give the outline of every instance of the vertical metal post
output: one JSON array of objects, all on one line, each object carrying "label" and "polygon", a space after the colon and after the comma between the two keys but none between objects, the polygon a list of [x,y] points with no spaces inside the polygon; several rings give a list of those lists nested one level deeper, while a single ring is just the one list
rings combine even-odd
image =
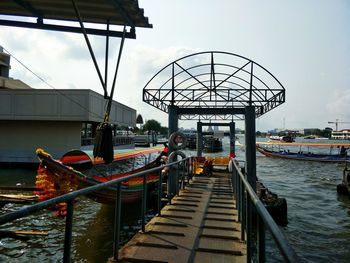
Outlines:
[{"label": "vertical metal post", "polygon": [[189,180],[190,172],[191,158],[187,159],[186,158],[185,164],[185,168],[186,168],[183,175],[183,180],[182,189],[185,189],[186,178],[187,176],[187,181]]},{"label": "vertical metal post", "polygon": [[[177,112],[178,108],[177,106],[169,105],[168,108],[168,127],[169,137],[174,131],[175,133],[178,129],[178,114]],[[170,150],[175,150],[170,148],[172,147],[169,145]]]},{"label": "vertical metal post", "polygon": [[236,172],[236,204],[237,202],[236,208],[238,212],[238,222],[241,222],[241,206],[240,199],[241,201],[240,190],[240,179],[239,174],[240,173]]},{"label": "vertical metal post", "polygon": [[230,126],[230,149],[229,156],[231,157],[235,156],[235,122],[231,122],[229,128]]},{"label": "vertical metal post", "polygon": [[179,163],[177,163],[176,168],[176,192],[177,196],[179,193],[179,181],[180,175],[179,177],[180,171],[180,167]]},{"label": "vertical metal post", "polygon": [[241,208],[241,240],[244,241],[246,240],[245,236],[246,226],[246,203],[245,192],[245,188],[242,180],[240,183],[240,194],[241,198],[240,202]]},{"label": "vertical metal post", "polygon": [[236,166],[233,166],[233,170],[234,184],[234,195],[236,202],[236,208],[238,212],[238,221],[239,219],[239,206],[238,189],[238,177],[239,175],[235,167]]},{"label": "vertical metal post", "polygon": [[202,125],[202,123],[201,122],[197,122],[197,138],[196,142],[197,150],[197,156],[200,157],[202,156],[203,142]]},{"label": "vertical metal post", "polygon": [[141,213],[142,219],[142,232],[145,232],[145,216],[146,212],[147,196],[147,174],[144,174],[143,177],[143,187],[142,204],[142,209]]},{"label": "vertical metal post", "polygon": [[[247,180],[256,193],[256,186],[257,182],[256,173],[256,141],[255,118],[255,106],[245,106],[245,143],[246,147],[245,151],[246,155],[246,176]],[[254,255],[256,249],[257,227],[257,213],[255,207],[254,208],[249,200],[247,210],[247,258]]]},{"label": "vertical metal post", "polygon": [[157,213],[159,217],[161,214],[161,202],[163,190],[162,187],[162,170],[159,170],[158,173],[159,173],[158,188],[158,206],[157,208],[158,210]]},{"label": "vertical metal post", "polygon": [[246,224],[247,242],[247,262],[252,262],[251,259],[252,259],[253,251],[253,247],[254,241],[253,236],[254,236],[252,224],[252,206],[251,199],[249,194],[247,194],[246,197]]},{"label": "vertical metal post", "polygon": [[120,235],[121,215],[121,183],[118,183],[117,186],[116,199],[115,210],[114,229],[114,235],[113,254],[114,259],[117,263],[118,259],[119,255],[118,256],[119,251]]},{"label": "vertical metal post", "polygon": [[[169,137],[174,131],[175,133],[178,129],[178,115],[177,111],[178,107],[173,105],[169,105],[171,106],[168,106],[168,117]],[[176,180],[176,175],[174,170],[171,166],[169,170],[168,181],[168,198],[171,199],[174,195],[175,197],[178,182]],[[170,144],[169,147],[169,154],[174,151],[174,150]],[[169,160],[169,162],[173,162],[175,160]]]},{"label": "vertical metal post", "polygon": [[245,107],[245,149],[246,169],[247,179],[253,189],[256,191],[256,180],[257,182],[256,175],[256,137],[255,132],[256,134],[255,127],[255,107],[253,106],[249,106]]},{"label": "vertical metal post", "polygon": [[[234,198],[235,196],[235,180],[234,171],[231,171],[231,185],[233,193]],[[236,210],[237,208],[237,203],[236,205]]]},{"label": "vertical metal post", "polygon": [[181,170],[181,180],[180,189],[184,189],[185,174],[187,174],[187,164],[186,162],[188,161],[183,160],[182,165],[183,168]]},{"label": "vertical metal post", "polygon": [[[106,100],[108,95],[107,93],[108,81],[107,83],[108,73],[108,64],[109,48],[109,35],[107,35],[106,38],[105,56],[105,77],[104,81],[106,89],[105,92],[104,97]],[[108,33],[109,31],[110,21],[111,20],[107,19],[107,27],[106,29]]]},{"label": "vertical metal post", "polygon": [[265,263],[266,259],[265,250],[265,226],[263,220],[259,214],[258,216],[258,222],[257,220],[258,226],[257,225],[258,231],[258,262],[261,263]]},{"label": "vertical metal post", "polygon": [[65,229],[65,234],[64,249],[63,262],[65,263],[69,263],[71,260],[71,251],[72,237],[72,233],[73,213],[73,198],[72,200],[68,200],[66,203],[67,207],[67,211]]}]

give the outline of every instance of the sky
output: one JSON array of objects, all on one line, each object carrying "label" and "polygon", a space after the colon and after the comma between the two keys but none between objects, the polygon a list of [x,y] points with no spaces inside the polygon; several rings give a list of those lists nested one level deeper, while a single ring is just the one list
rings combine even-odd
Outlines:
[{"label": "sky", "polygon": [[[137,110],[144,120],[154,119],[167,126],[167,114],[158,110],[142,101],[142,89],[151,78],[162,68],[178,58],[198,52],[215,50],[239,54],[252,60],[266,68],[281,82],[286,91],[286,102],[256,120],[256,130],[263,131],[279,128],[294,129],[336,127],[328,122],[339,120],[339,129],[350,128],[350,2],[346,0],[222,0],[218,1],[202,0],[139,0],[139,6],[144,9],[144,14],[153,25],[152,29],[136,28],[136,39],[126,39],[118,73],[114,99]],[[78,34],[7,27],[0,27],[0,45],[53,87],[57,89],[78,88],[91,89],[103,95],[101,85],[82,35]],[[12,58],[10,77],[20,79],[35,88],[51,88]],[[105,38],[90,35],[90,40],[97,57],[100,67],[104,69]],[[109,79],[112,80],[120,39],[111,40],[110,65]],[[179,126],[187,128],[196,127],[196,121],[179,121]],[[244,128],[244,122],[237,122],[236,127]]]}]

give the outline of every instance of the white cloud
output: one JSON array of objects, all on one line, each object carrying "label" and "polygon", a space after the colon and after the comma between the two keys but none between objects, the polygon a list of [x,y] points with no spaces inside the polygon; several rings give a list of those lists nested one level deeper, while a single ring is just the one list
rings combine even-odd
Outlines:
[{"label": "white cloud", "polygon": [[[137,40],[126,40],[118,74],[114,99],[134,108],[146,118],[162,119],[162,125],[167,125],[167,115],[142,101],[142,89],[151,78],[161,69],[173,61],[187,55],[201,51],[216,50],[235,53],[250,58],[263,66],[279,79],[286,89],[286,103],[263,116],[256,123],[263,130],[283,126],[284,118],[286,128],[319,127],[324,128],[328,122],[337,119],[349,122],[349,95],[350,43],[348,21],[350,10],[344,2],[330,3],[324,1],[315,8],[314,1],[306,3],[300,0],[277,3],[273,1],[241,1],[223,0],[219,6],[212,1],[174,1],[170,3],[161,0],[147,1],[139,0],[140,6],[145,9],[145,14],[153,25],[153,29],[137,29]],[[28,67],[56,88],[87,88],[103,93],[99,80],[82,34],[74,34],[8,27],[0,27],[0,43]],[[36,88],[48,88],[45,84],[12,59],[10,76],[20,79]],[[103,76],[104,72],[105,38],[89,36]],[[120,40],[111,38],[108,82],[111,86]],[[194,122],[188,125],[196,127]],[[298,19],[294,16],[298,11]]]},{"label": "white cloud", "polygon": [[332,121],[335,121],[335,119],[339,119],[339,122],[344,121],[348,122],[347,127],[349,127],[350,117],[350,113],[349,109],[350,103],[350,89],[346,89],[348,90],[334,90],[332,94],[331,94],[329,98],[329,102],[326,106],[326,109],[329,114],[333,116],[334,120]]}]

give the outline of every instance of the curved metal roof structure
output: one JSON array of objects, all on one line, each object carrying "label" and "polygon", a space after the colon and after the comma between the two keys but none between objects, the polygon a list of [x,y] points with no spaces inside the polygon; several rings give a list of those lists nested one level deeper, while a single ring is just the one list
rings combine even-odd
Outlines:
[{"label": "curved metal roof structure", "polygon": [[162,111],[167,112],[170,105],[177,106],[180,119],[197,120],[223,120],[242,119],[245,106],[255,106],[257,118],[262,115],[285,102],[285,89],[275,76],[262,66],[250,59],[236,54],[226,52],[214,51],[209,51],[192,54],[173,61],[158,72],[152,78],[145,86],[143,90],[143,101]]}]

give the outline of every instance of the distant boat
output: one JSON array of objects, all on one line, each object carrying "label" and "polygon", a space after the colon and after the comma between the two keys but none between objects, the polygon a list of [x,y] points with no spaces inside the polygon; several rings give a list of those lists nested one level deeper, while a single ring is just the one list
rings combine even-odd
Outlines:
[{"label": "distant boat", "polygon": [[203,149],[204,147],[203,151],[209,153],[221,152],[223,149],[222,143],[222,139],[220,138],[216,138],[213,136],[204,136],[203,145],[204,143]]},{"label": "distant boat", "polygon": [[293,137],[289,135],[284,135],[286,136],[270,136],[269,139],[273,141],[288,142],[293,142],[295,141]]},{"label": "distant boat", "polygon": [[350,147],[350,144],[333,144],[294,143],[284,143],[262,142],[257,142],[256,147],[257,151],[264,155],[268,157],[289,159],[309,161],[332,162],[343,162],[347,160],[350,161],[350,156],[347,155],[347,151]]},{"label": "distant boat", "polygon": [[309,135],[302,138],[305,139],[309,139],[324,140],[328,140],[328,138],[324,137],[316,136],[318,135]]},{"label": "distant boat", "polygon": [[244,145],[242,143],[241,144],[239,140],[236,140],[235,143],[236,146],[243,147]]}]

